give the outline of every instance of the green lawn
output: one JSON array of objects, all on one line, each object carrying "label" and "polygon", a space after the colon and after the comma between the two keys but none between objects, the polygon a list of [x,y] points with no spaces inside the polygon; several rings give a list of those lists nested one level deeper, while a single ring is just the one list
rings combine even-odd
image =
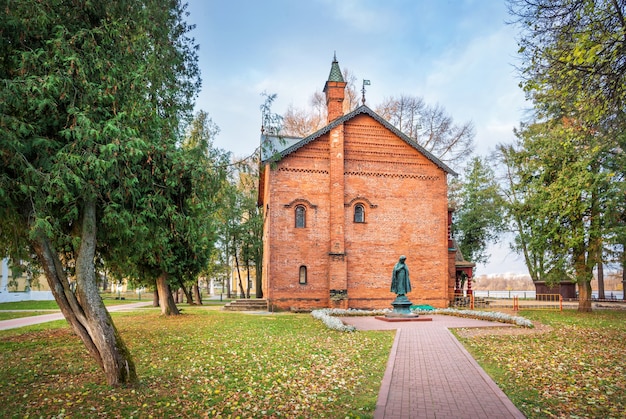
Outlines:
[{"label": "green lawn", "polygon": [[139,388],[110,388],[104,383],[103,376],[88,356],[85,349],[63,321],[0,332],[0,417],[182,417],[186,418],[209,417],[371,417],[393,339],[393,332],[371,332],[343,333],[330,330],[307,314],[252,315],[186,307],[183,316],[163,319],[156,310],[113,314],[117,327],[132,351],[142,383]]},{"label": "green lawn", "polygon": [[[0,321],[23,317],[34,316],[44,314],[49,314],[52,310],[56,311],[60,310],[57,304],[54,300],[49,301],[26,301],[18,302],[0,303]],[[116,299],[112,296],[108,294],[103,294],[103,300],[106,306],[112,306],[142,302],[147,302],[152,300],[143,297],[140,301],[138,298],[121,300],[122,299]],[[218,308],[224,305],[231,300],[226,299],[220,300],[207,299],[203,302],[203,306],[207,308],[211,307]],[[177,306],[182,309],[186,309],[190,305],[182,303]]]},{"label": "green lawn", "polygon": [[[52,300],[46,301],[26,301],[16,302],[0,303],[0,311],[5,310],[57,310],[59,309],[56,301]],[[115,294],[105,294],[100,294],[106,306],[111,306],[115,305],[128,304],[139,302],[152,302],[152,294],[150,293],[142,295],[141,300],[135,294],[133,298],[125,297],[125,299],[116,299]],[[218,299],[204,299],[203,304],[205,306],[221,306],[233,300],[224,297],[221,301]],[[187,305],[183,303],[182,305]]]},{"label": "green lawn", "polygon": [[546,333],[515,336],[486,336],[460,339],[465,346],[505,392],[517,407],[529,418],[623,418],[626,411],[626,311],[597,311],[586,314],[571,310],[561,311],[521,311],[519,315],[551,326],[552,330]]},{"label": "green lawn", "polygon": [[[46,301],[26,301],[16,302],[0,303],[0,311],[5,310],[60,310],[55,300],[48,300]],[[103,295],[103,300],[106,306],[110,306],[135,303],[138,302],[144,302],[153,301],[150,299],[142,298],[140,301],[139,298],[119,300],[107,295]]]},{"label": "green lawn", "polygon": [[[223,312],[214,309],[185,306],[183,316],[163,319],[157,309],[113,314],[119,329],[133,353],[142,382],[138,388],[110,388],[64,320],[25,328],[0,331],[0,417],[181,417],[185,418],[206,417],[371,417],[393,337],[393,332],[370,332],[342,333],[329,330],[306,314],[255,315]],[[518,314],[553,327],[545,333],[516,335],[482,335],[460,340],[525,415],[530,418],[568,417],[621,418],[626,407],[626,311],[598,311],[585,315],[572,310],[563,312],[527,311]]]}]

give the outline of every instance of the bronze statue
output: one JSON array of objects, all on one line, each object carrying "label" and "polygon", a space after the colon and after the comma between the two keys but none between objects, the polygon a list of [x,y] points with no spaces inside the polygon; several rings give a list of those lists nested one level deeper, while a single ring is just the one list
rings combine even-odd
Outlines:
[{"label": "bronze statue", "polygon": [[399,260],[394,267],[392,275],[391,292],[395,293],[399,296],[404,295],[411,291],[411,285],[410,283],[408,266],[405,264],[406,256],[402,255]]}]

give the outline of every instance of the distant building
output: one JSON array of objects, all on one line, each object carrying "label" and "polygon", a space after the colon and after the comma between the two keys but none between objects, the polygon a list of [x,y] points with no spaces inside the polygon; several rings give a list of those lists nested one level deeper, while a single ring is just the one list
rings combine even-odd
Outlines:
[{"label": "distant building", "polygon": [[34,277],[26,272],[18,272],[11,269],[8,258],[0,260],[0,302],[10,302],[40,300],[53,300],[54,298],[44,275],[40,275]]},{"label": "distant building", "polygon": [[338,63],[335,59],[324,88],[328,111],[328,125],[305,138],[291,138],[263,137],[264,145],[272,144],[274,149],[263,153],[259,190],[259,202],[264,212],[264,238],[263,293],[271,308],[302,309],[321,307],[364,308],[388,308],[395,295],[389,291],[392,269],[401,255],[406,255],[413,291],[407,296],[415,304],[429,304],[436,307],[447,307],[454,298],[457,271],[455,265],[456,250],[450,237],[447,191],[447,176],[455,172],[364,104],[344,116],[342,106],[345,84]]}]

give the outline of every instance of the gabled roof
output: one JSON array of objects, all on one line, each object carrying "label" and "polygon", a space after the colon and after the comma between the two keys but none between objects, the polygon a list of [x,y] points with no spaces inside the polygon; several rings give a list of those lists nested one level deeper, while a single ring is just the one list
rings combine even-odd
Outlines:
[{"label": "gabled roof", "polygon": [[468,268],[472,268],[476,266],[476,263],[470,262],[465,260],[464,256],[455,239],[452,239],[454,248],[456,249],[455,258],[455,266],[459,268],[463,268],[464,267]]},{"label": "gabled roof", "polygon": [[271,160],[278,160],[284,156],[281,153],[280,157],[278,154],[302,141],[302,137],[283,136],[273,135],[266,135],[262,134],[261,139],[261,161],[264,162]]},{"label": "gabled roof", "polygon": [[457,173],[450,168],[444,163],[421,146],[417,142],[400,131],[386,120],[365,105],[362,105],[353,111],[341,117],[336,119],[321,129],[302,139],[298,139],[293,137],[267,136],[263,135],[261,139],[263,145],[261,160],[265,162],[273,160],[279,160],[301,148],[340,125],[361,114],[365,114],[370,116],[423,155],[448,174],[457,175]]}]

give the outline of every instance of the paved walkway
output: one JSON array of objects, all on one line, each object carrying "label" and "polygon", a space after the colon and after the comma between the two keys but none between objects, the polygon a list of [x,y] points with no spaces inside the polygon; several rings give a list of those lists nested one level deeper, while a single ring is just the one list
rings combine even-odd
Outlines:
[{"label": "paved walkway", "polygon": [[439,315],[425,316],[434,319],[430,322],[387,322],[370,317],[347,317],[341,319],[347,324],[351,324],[361,330],[382,330],[397,329],[395,338],[378,397],[374,419],[408,418],[412,419],[431,418],[524,418],[524,416],[498,387],[457,340],[448,329],[460,327],[493,327],[508,326],[501,323]]},{"label": "paved walkway", "polygon": [[[3,330],[15,328],[64,319],[63,315],[60,311],[54,312],[56,313],[42,315],[17,318],[8,320],[0,321],[0,330]],[[153,305],[151,301],[147,301],[145,302],[141,302],[108,306],[107,308],[109,312],[129,310],[141,307]]]}]

